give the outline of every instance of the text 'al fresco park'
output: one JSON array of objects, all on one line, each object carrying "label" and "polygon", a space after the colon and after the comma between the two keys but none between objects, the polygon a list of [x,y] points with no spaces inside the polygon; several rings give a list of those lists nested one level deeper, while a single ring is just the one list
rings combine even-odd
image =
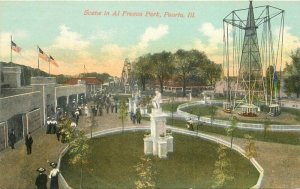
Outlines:
[{"label": "text 'al fresco park'", "polygon": [[103,16],[122,17],[148,17],[167,18],[195,18],[196,16],[194,12],[174,12],[166,11],[162,12],[156,11],[137,11],[117,10],[111,11],[103,10],[105,11],[95,10],[86,9],[83,11],[83,15],[88,16]]}]

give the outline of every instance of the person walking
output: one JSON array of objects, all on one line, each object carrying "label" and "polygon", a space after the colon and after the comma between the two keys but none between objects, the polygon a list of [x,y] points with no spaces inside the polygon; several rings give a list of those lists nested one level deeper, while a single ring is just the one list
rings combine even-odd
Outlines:
[{"label": "person walking", "polygon": [[142,118],[139,108],[136,113],[136,116],[137,124],[141,124],[141,118]]},{"label": "person walking", "polygon": [[50,171],[49,178],[51,179],[50,182],[50,189],[59,189],[58,178],[59,173],[59,169],[57,168],[57,164],[53,162],[51,162],[50,165],[53,169]]},{"label": "person walking", "polygon": [[42,168],[38,168],[37,170],[39,173],[39,174],[36,179],[35,184],[37,188],[38,189],[47,189],[47,175],[43,172],[47,171],[45,169],[41,167]]},{"label": "person walking", "polygon": [[9,135],[9,143],[11,147],[11,149],[15,149],[14,146],[14,145],[16,141],[16,137],[14,131],[13,129]]},{"label": "person walking", "polygon": [[61,131],[61,126],[57,125],[56,130],[56,132],[57,140],[60,141]]},{"label": "person walking", "polygon": [[27,153],[28,155],[31,154],[32,150],[32,146],[33,140],[30,132],[26,135],[25,140],[25,144],[27,148]]}]

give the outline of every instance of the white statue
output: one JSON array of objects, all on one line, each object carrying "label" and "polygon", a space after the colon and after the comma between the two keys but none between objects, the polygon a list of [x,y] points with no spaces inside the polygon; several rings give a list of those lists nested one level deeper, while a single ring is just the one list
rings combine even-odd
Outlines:
[{"label": "white statue", "polygon": [[153,106],[155,109],[159,109],[160,107],[160,103],[162,103],[161,94],[157,89],[155,92],[155,94],[156,94],[152,101]]}]

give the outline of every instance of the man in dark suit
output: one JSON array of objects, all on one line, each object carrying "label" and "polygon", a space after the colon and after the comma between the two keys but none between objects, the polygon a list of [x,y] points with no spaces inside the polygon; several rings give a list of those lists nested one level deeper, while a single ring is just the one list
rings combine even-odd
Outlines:
[{"label": "man in dark suit", "polygon": [[45,172],[45,169],[44,168],[40,168],[36,170],[40,173],[39,174],[36,179],[35,184],[37,187],[37,189],[47,189],[47,175],[43,172]]},{"label": "man in dark suit", "polygon": [[13,129],[11,132],[11,134],[10,132],[8,139],[9,137],[9,143],[12,149],[14,149],[14,145],[16,141],[16,137]]},{"label": "man in dark suit", "polygon": [[26,135],[25,140],[25,144],[27,148],[27,154],[31,154],[32,148],[33,138],[32,140],[31,133],[30,132]]}]

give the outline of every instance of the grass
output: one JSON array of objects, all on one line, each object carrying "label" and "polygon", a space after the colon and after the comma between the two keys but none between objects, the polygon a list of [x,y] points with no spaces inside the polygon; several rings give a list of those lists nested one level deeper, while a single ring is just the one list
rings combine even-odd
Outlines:
[{"label": "grass", "polygon": [[192,106],[184,108],[181,110],[192,114],[199,116],[197,115],[204,116],[208,116],[209,118],[210,114],[210,107],[207,105],[199,105],[201,106],[197,105],[199,106]]},{"label": "grass", "polygon": [[296,120],[300,122],[300,110],[297,109],[287,108],[282,107],[281,110],[283,112],[288,113],[294,115]]},{"label": "grass", "polygon": [[[289,125],[300,124],[300,110],[288,108],[282,108],[281,111],[282,111],[281,115],[280,115],[276,117],[270,117],[270,124],[287,125]],[[192,106],[181,109],[184,111],[199,116],[197,115],[208,117],[210,117],[210,106],[208,105],[200,105],[195,106]],[[261,123],[264,121],[264,117],[268,115],[266,114],[261,114],[260,116],[253,118],[245,117],[235,114],[238,117],[239,121],[246,123]],[[233,114],[227,114],[222,111],[223,107],[217,106],[217,112],[215,116],[215,119],[226,120]]]},{"label": "grass", "polygon": [[[83,188],[87,189],[92,188],[136,188],[134,182],[139,180],[135,167],[142,160],[139,158],[144,156],[143,151],[143,132],[127,132],[123,134],[110,135],[92,139],[90,143],[91,152],[88,164],[84,165]],[[149,171],[152,173],[152,179],[155,183],[155,188],[211,188],[213,181],[212,176],[214,169],[214,164],[218,156],[216,150],[218,145],[201,139],[184,135],[174,134],[174,152],[168,154],[168,159],[160,159],[156,157],[151,157],[151,162],[152,167]],[[234,151],[227,150],[227,153],[232,165],[230,170],[234,175],[235,179],[223,188],[249,188],[255,184],[259,176],[256,170],[249,161]],[[74,188],[78,188],[79,184],[80,172],[78,167],[68,164],[68,153],[62,158],[62,164],[61,171],[68,183]]]},{"label": "grass", "polygon": [[[270,142],[298,145],[300,144],[300,133],[298,132],[281,132],[267,131],[267,133],[265,137],[263,131],[249,130],[242,130],[237,128],[236,133],[235,131],[234,137],[243,138],[245,134],[248,134],[253,136],[255,140]],[[223,135],[227,135],[225,128],[220,127],[212,126],[209,124],[203,124],[198,127],[198,128],[201,132],[210,133],[214,133]],[[173,126],[181,128],[186,129],[186,121],[182,120],[174,119],[173,122]],[[168,125],[172,125],[172,120],[168,118],[167,123]],[[196,126],[195,126],[194,125],[194,129],[196,132],[197,128]]]},{"label": "grass", "polygon": [[177,110],[177,107],[181,104],[185,103],[183,102],[173,102],[173,104],[171,103],[165,103],[161,104],[162,108],[163,111],[174,112],[178,111]]}]

